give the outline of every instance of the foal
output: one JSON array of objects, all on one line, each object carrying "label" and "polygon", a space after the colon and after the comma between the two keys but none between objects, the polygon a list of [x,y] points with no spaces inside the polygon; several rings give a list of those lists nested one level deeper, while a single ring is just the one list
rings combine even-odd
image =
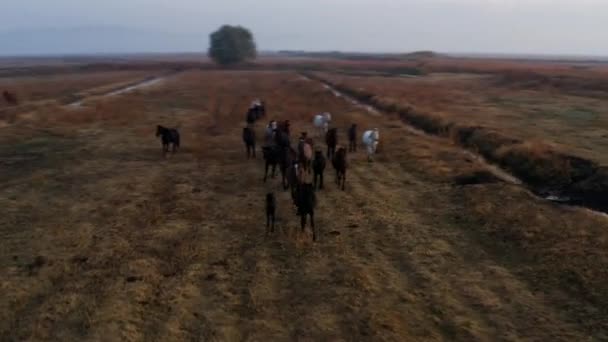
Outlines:
[{"label": "foal", "polygon": [[163,156],[168,152],[170,143],[172,146],[172,151],[174,154],[179,147],[180,145],[180,137],[179,133],[177,129],[166,128],[160,125],[157,126],[156,136],[161,137],[163,152]]}]

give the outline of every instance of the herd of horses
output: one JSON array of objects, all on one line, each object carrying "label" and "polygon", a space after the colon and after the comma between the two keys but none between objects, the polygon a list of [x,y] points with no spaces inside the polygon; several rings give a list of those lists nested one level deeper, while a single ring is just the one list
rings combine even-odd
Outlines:
[{"label": "herd of horses", "polygon": [[[347,152],[357,152],[357,125],[353,124],[349,127],[347,136],[349,141],[348,148],[338,146],[338,129],[334,127],[330,128],[331,120],[331,113],[323,113],[314,116],[313,121],[317,137],[324,137],[327,148],[325,156],[320,147],[315,148],[314,140],[305,132],[301,133],[295,146],[291,142],[291,124],[289,120],[281,121],[271,120],[264,129],[264,143],[261,149],[265,163],[263,182],[266,183],[270,172],[270,177],[275,178],[278,167],[281,177],[281,185],[284,191],[289,191],[297,214],[300,218],[301,231],[305,231],[309,216],[313,241],[317,240],[317,234],[314,221],[314,214],[317,201],[316,196],[316,191],[324,189],[324,173],[329,159],[335,171],[335,183],[340,190],[345,190],[347,167],[348,169]],[[256,100],[250,106],[246,115],[246,125],[242,132],[242,138],[245,145],[247,159],[256,158],[256,123],[267,115],[264,101]],[[156,136],[161,138],[163,155],[167,153],[171,144],[173,153],[180,147],[180,136],[177,129],[163,127],[159,125],[156,132]],[[277,201],[274,192],[267,192],[266,197],[266,234],[274,232]],[[378,128],[364,132],[362,141],[366,148],[369,162],[376,151],[379,140]]]},{"label": "herd of horses", "polygon": [[[331,113],[322,113],[314,116],[312,121],[317,137],[324,137],[327,149],[325,156],[320,147],[315,148],[314,140],[305,132],[301,133],[295,146],[291,142],[291,124],[289,120],[279,122],[274,120],[270,120],[264,131],[264,143],[261,149],[265,163],[263,181],[267,182],[269,174],[274,179],[279,168],[282,188],[290,192],[292,201],[300,220],[301,230],[304,231],[309,217],[314,242],[317,237],[314,221],[314,213],[316,205],[316,191],[324,189],[324,173],[329,159],[335,171],[335,183],[341,190],[345,190],[347,167],[348,169],[347,152],[357,152],[357,124],[352,124],[348,129],[348,148],[338,146],[338,128],[330,127],[331,121]],[[256,158],[256,130],[255,123],[264,117],[266,110],[262,101],[255,101],[247,112],[246,119],[247,125],[243,129],[242,137],[245,145],[247,158]],[[277,202],[274,193],[268,192],[266,198],[267,234],[274,232],[274,225]],[[378,128],[364,132],[363,137],[363,142],[368,152],[368,159],[370,162],[376,151],[379,139]]]}]

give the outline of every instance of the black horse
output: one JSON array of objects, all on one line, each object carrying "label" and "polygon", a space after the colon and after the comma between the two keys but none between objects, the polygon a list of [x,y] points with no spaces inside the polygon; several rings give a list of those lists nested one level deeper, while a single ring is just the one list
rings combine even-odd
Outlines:
[{"label": "black horse", "polygon": [[179,133],[177,129],[168,128],[158,125],[157,127],[156,136],[161,137],[162,143],[163,154],[164,156],[169,149],[169,145],[172,144],[172,151],[174,154],[179,147],[180,145],[180,137]]},{"label": "black horse", "polygon": [[357,126],[356,124],[352,124],[352,125],[349,129],[348,133],[349,143],[349,152],[356,152],[357,148]]},{"label": "black horse", "polygon": [[299,188],[297,204],[301,220],[301,230],[304,231],[306,226],[307,216],[310,216],[310,222],[312,230],[313,236],[313,241],[316,241],[316,232],[314,222],[314,210],[316,206],[316,198],[314,188],[312,184],[301,184]]},{"label": "black horse", "polygon": [[247,152],[247,156],[248,160],[251,157],[256,158],[256,150],[255,152],[256,138],[255,131],[254,129],[249,127],[245,127],[244,129],[243,127],[243,135],[242,133],[243,142],[245,143]]},{"label": "black horse", "polygon": [[328,131],[326,135],[327,153],[327,158],[331,160],[336,152],[336,148],[338,141],[337,128],[333,128]]},{"label": "black horse", "polygon": [[315,189],[323,189],[323,176],[326,165],[326,160],[321,151],[316,151],[315,156],[313,160],[314,184]]},{"label": "black horse", "polygon": [[342,190],[345,190],[346,171],[347,167],[346,153],[346,149],[342,147],[336,153],[332,161],[333,166],[336,171],[336,180],[335,178],[336,184],[340,187],[341,185]]}]

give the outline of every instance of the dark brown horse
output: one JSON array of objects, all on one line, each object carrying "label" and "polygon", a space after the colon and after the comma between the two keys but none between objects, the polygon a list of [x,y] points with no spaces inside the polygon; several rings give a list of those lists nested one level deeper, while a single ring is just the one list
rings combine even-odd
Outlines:
[{"label": "dark brown horse", "polygon": [[346,170],[347,169],[346,150],[344,147],[340,147],[336,153],[332,161],[333,166],[336,171],[336,178],[335,180],[337,185],[342,188],[343,192],[345,190]]},{"label": "dark brown horse", "polygon": [[13,105],[18,105],[18,100],[16,94],[9,92],[5,90],[4,92],[3,90],[3,97],[6,102],[10,105],[15,106]]},{"label": "dark brown horse", "polygon": [[161,137],[163,154],[164,156],[169,150],[169,145],[172,144],[172,151],[174,154],[179,147],[180,145],[180,137],[179,133],[177,129],[168,128],[158,125],[157,127],[156,136]]},{"label": "dark brown horse", "polygon": [[247,156],[248,160],[250,157],[255,158],[256,158],[256,153],[255,149],[256,143],[256,139],[255,130],[252,128],[248,127],[244,127],[242,137],[244,142],[246,146]]},{"label": "dark brown horse", "polygon": [[314,188],[312,184],[301,184],[299,192],[297,198],[297,205],[299,210],[299,214],[301,219],[301,228],[302,232],[304,231],[306,226],[307,216],[310,216],[310,222],[312,230],[313,236],[313,241],[316,241],[317,237],[316,231],[314,223],[314,212],[316,205],[316,198]]}]

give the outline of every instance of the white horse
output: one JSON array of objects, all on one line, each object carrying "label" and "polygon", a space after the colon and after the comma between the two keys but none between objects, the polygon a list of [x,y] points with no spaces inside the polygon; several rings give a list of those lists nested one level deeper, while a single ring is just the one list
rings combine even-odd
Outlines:
[{"label": "white horse", "polygon": [[329,123],[331,122],[331,114],[327,112],[324,113],[316,115],[315,116],[313,120],[313,124],[317,131],[317,135],[320,137],[324,137],[327,132],[329,127]]},{"label": "white horse", "polygon": [[363,134],[362,139],[363,143],[366,148],[368,156],[368,161],[372,161],[372,157],[376,152],[379,141],[379,131],[376,127],[375,129],[366,131]]}]

